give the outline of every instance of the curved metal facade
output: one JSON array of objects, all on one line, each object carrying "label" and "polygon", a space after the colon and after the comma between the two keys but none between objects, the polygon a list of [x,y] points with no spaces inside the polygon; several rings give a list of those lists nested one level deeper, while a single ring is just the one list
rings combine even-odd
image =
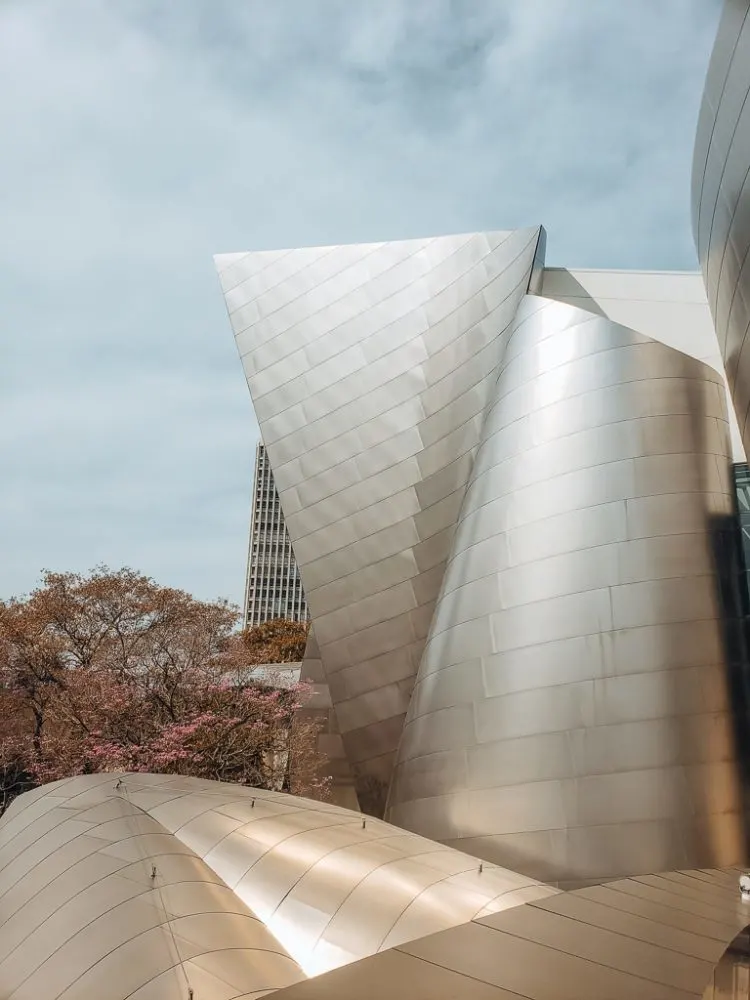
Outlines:
[{"label": "curved metal facade", "polygon": [[518,303],[540,268],[540,229],[398,242],[227,255],[216,258],[231,321],[301,575],[342,740],[352,766],[360,805],[365,812],[382,815],[401,731],[482,426],[484,412]]},{"label": "curved metal facade", "polygon": [[747,996],[747,952],[733,952],[738,966],[727,969],[722,957],[748,922],[748,905],[740,900],[737,885],[739,870],[679,871],[618,881],[533,902],[504,913],[480,919],[382,953],[360,963],[332,971],[314,982],[295,985],[279,993],[277,1000],[412,1000],[416,997],[443,1000],[633,1000],[744,1000]]},{"label": "curved metal facade", "polygon": [[490,864],[480,869],[476,859],[348,810],[287,795],[190,778],[143,774],[78,776],[20,796],[0,821],[0,997],[16,1000],[59,998],[66,1000],[186,1000],[190,986],[197,1000],[259,997],[300,980],[431,933],[532,900],[550,897],[556,890]]},{"label": "curved metal facade", "polygon": [[744,854],[716,560],[731,528],[732,507],[728,430],[722,378],[716,371],[672,349],[575,307],[528,295],[519,309],[488,415],[406,723],[387,815],[390,821],[550,881],[577,882],[700,863],[710,865],[733,863]]},{"label": "curved metal facade", "polygon": [[693,229],[708,296],[738,420],[746,451],[750,445],[750,251],[750,67],[750,2],[746,0],[726,0],[707,76],[697,133],[693,168],[692,191]]},{"label": "curved metal facade", "polygon": [[170,787],[162,789],[158,776],[141,776],[148,792],[130,800],[125,790],[114,791],[117,775],[95,775],[49,784],[16,800],[0,821],[0,996],[9,1000],[90,1000],[185,1000],[191,986],[197,998],[257,997],[298,981],[305,975],[263,924],[192,849],[167,831],[145,806],[170,800]]},{"label": "curved metal facade", "polygon": [[[324,738],[343,741],[362,811],[538,878],[567,885],[680,866],[736,863],[746,848],[728,677],[736,670],[737,605],[729,606],[734,503],[725,386],[720,372],[656,338],[659,316],[676,316],[690,276],[631,304],[641,326],[651,324],[656,340],[587,310],[528,293],[545,287],[542,231],[530,230],[399,243],[227,256],[216,259],[227,304],[308,598],[320,654],[318,683],[328,687],[333,712]],[[703,320],[692,330],[667,330],[664,337],[712,355],[711,333]],[[606,285],[617,298],[617,275]]]},{"label": "curved metal facade", "polygon": [[[727,985],[725,953],[748,923],[748,905],[738,893],[739,870],[689,870],[637,877],[565,893],[496,869],[398,830],[340,809],[289,796],[170,775],[88,775],[53,784],[23,795],[0,821],[0,995],[8,1000],[252,1000],[274,994],[281,1000],[367,1000],[428,998],[570,1000],[685,1000],[712,997]],[[285,893],[299,896],[287,931],[300,927],[295,946],[303,952],[316,923],[339,924],[338,941],[356,944],[345,956],[370,956],[341,964],[342,952],[312,967],[322,975],[309,981],[239,897],[244,893],[268,908]],[[234,886],[217,876],[219,866]]]}]

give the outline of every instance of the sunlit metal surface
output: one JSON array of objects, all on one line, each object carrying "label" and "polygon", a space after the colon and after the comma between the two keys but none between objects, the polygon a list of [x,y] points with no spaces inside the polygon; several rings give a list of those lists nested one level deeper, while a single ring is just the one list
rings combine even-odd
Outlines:
[{"label": "sunlit metal surface", "polygon": [[168,831],[148,810],[158,803],[166,803],[180,794],[172,787],[161,789],[158,778],[146,779],[140,794],[129,797],[127,785],[115,790],[117,775],[95,775],[55,783],[21,796],[0,820],[0,995],[5,1000],[185,1000],[192,986],[197,1000],[223,1000],[230,997],[259,996],[304,978],[304,974],[262,922],[191,848]]},{"label": "sunlit metal surface", "polygon": [[743,858],[741,811],[727,680],[726,612],[720,600],[721,560],[732,548],[733,496],[724,390],[719,373],[695,360],[600,317],[563,304],[528,295],[519,309],[484,429],[402,738],[387,818],[397,824],[544,879],[567,884],[694,864],[723,865]]},{"label": "sunlit metal surface", "polygon": [[[738,870],[688,870],[628,879],[531,902],[505,913],[488,916],[400,946],[280,992],[275,1000],[408,1000],[418,998],[476,1000],[674,1000],[742,1000],[745,970],[732,971],[724,954],[750,919],[750,907],[741,901],[737,888]],[[706,992],[715,982],[720,992]],[[727,985],[738,992],[720,991]]]},{"label": "sunlit metal surface", "polygon": [[[20,797],[0,821],[0,996],[8,1000],[186,1000],[192,988],[194,1000],[248,1000],[273,993],[280,1000],[410,1000],[415,997],[502,1000],[517,996],[532,1000],[656,1000],[719,999],[728,983],[741,999],[744,930],[750,920],[750,905],[739,894],[740,869],[679,871],[635,877],[563,893],[409,834],[360,814],[287,795],[171,776],[132,774],[83,776],[50,785]],[[292,960],[295,948],[308,975]]]},{"label": "sunlit metal surface", "polygon": [[542,261],[540,229],[397,242],[226,255],[216,257],[222,287],[306,593],[342,740],[353,769],[362,810],[382,816],[398,742],[480,433],[484,412],[516,309],[534,273],[538,283]]},{"label": "sunlit metal surface", "polygon": [[[196,998],[211,1000],[262,993],[450,926],[557,893],[554,889],[471,857],[349,810],[288,795],[203,780],[161,775],[89,775],[55,783],[19,798],[0,821],[0,997],[18,999],[55,997],[118,1000],[128,997],[186,1000],[185,977],[202,984]],[[229,981],[236,993],[209,987],[212,974]]]},{"label": "sunlit metal surface", "polygon": [[697,131],[692,180],[693,231],[740,428],[747,451],[750,440],[750,236],[750,40],[750,0],[726,0],[708,72]]}]

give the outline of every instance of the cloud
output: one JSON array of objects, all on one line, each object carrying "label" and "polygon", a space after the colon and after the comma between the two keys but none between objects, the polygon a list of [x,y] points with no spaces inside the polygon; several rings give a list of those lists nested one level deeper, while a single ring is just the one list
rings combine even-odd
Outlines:
[{"label": "cloud", "polygon": [[0,595],[29,590],[42,567],[85,569],[100,560],[131,565],[202,596],[242,597],[253,445],[258,432],[210,261],[213,252],[393,238],[545,223],[549,263],[599,267],[694,268],[689,223],[689,170],[700,91],[719,14],[720,0],[631,0],[627,5],[570,0],[368,0],[286,0],[182,0],[172,5],[133,0],[8,0],[0,9],[0,330],[3,338],[0,391],[3,402]]}]

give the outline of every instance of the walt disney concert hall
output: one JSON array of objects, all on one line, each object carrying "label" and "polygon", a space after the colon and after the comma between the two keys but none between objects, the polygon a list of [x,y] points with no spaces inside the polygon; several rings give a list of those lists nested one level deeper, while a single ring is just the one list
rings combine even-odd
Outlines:
[{"label": "walt disney concert hall", "polygon": [[221,286],[313,621],[302,673],[311,683],[334,784],[332,804],[174,775],[83,775],[27,792],[0,819],[0,999],[5,1000],[247,1000],[276,992],[277,1000],[585,1000],[750,997],[750,829],[750,336],[750,0],[727,0],[707,75],[695,146],[692,189],[693,226],[701,273],[548,269],[543,227],[379,243],[232,253],[215,257]]}]

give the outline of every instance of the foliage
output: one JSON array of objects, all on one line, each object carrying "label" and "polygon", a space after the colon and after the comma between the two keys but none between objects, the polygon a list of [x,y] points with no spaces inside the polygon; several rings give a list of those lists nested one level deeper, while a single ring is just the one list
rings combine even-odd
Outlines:
[{"label": "foliage", "polygon": [[305,685],[291,684],[279,689],[252,679],[250,670],[271,650],[277,663],[297,657],[307,627],[280,621],[245,634],[236,632],[237,611],[225,603],[203,603],[181,591],[162,587],[128,568],[115,572],[101,566],[87,575],[45,572],[41,586],[26,598],[0,602],[0,707],[5,722],[0,739],[0,811],[24,788],[70,775],[106,771],[149,771],[183,774],[326,797],[327,781],[320,777],[323,760],[317,750],[317,726],[307,713],[298,712],[310,693]]},{"label": "foliage", "polygon": [[285,619],[274,619],[247,629],[242,636],[248,663],[259,664],[268,664],[300,662],[303,658],[307,641],[309,626],[307,622],[301,622]]}]

